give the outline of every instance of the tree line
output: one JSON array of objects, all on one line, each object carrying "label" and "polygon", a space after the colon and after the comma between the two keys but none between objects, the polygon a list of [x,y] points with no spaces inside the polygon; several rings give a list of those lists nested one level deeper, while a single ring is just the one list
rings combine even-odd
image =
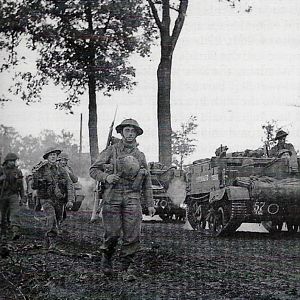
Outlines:
[{"label": "tree line", "polygon": [[75,173],[81,177],[87,177],[90,164],[89,154],[80,156],[79,151],[79,146],[75,141],[73,134],[70,132],[63,130],[58,134],[51,130],[43,130],[37,137],[30,135],[23,136],[17,132],[15,128],[0,124],[0,143],[1,147],[0,152],[1,158],[1,162],[3,162],[4,156],[9,152],[15,153],[20,157],[19,163],[21,168],[30,172],[33,166],[43,159],[42,157],[46,149],[54,145],[68,154],[70,160],[70,164],[73,168]]}]

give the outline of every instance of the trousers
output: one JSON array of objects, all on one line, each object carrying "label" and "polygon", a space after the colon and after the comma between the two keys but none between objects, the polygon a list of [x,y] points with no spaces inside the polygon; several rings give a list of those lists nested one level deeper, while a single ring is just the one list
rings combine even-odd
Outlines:
[{"label": "trousers", "polygon": [[2,234],[6,234],[8,224],[7,223],[8,218],[8,214],[10,214],[10,220],[12,228],[19,228],[21,224],[20,219],[20,211],[19,198],[18,194],[14,194],[9,196],[3,195],[3,196],[0,200],[1,221],[1,232]]},{"label": "trousers", "polygon": [[65,204],[56,202],[51,199],[40,199],[40,202],[42,206],[46,216],[46,236],[56,236],[58,232],[58,230],[63,219],[64,209],[64,205]]},{"label": "trousers", "polygon": [[139,250],[141,233],[142,215],[142,209],[140,201],[140,193],[132,193],[124,191],[119,191],[113,190],[109,198],[104,202],[102,212],[102,218],[104,230],[103,242],[101,248],[103,250],[109,253],[114,253],[119,239],[122,235],[122,242],[120,256],[125,257],[134,255]]}]

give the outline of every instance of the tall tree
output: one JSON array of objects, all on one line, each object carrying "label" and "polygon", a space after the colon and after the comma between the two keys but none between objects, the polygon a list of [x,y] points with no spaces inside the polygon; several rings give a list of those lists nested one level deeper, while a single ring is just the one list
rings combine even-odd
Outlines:
[{"label": "tall tree", "polygon": [[[177,3],[173,3],[169,0],[163,0],[159,1],[151,0],[147,0],[152,12],[153,17],[159,30],[161,51],[160,62],[157,71],[158,88],[157,99],[157,113],[158,129],[159,151],[159,161],[165,165],[171,165],[172,159],[172,155],[171,136],[172,132],[171,123],[170,97],[171,83],[171,74],[173,53],[184,23],[189,0],[178,0]],[[171,11],[174,11],[177,16],[172,31],[171,30]],[[161,18],[159,15],[158,5],[161,9]]]},{"label": "tall tree", "polygon": [[[160,41],[161,51],[160,62],[157,71],[158,88],[157,99],[158,138],[159,140],[159,161],[166,165],[170,165],[172,160],[171,134],[172,134],[171,118],[170,101],[171,81],[172,61],[174,50],[184,24],[187,9],[189,2],[188,0],[147,0],[148,4],[151,9],[153,19],[154,19],[160,34]],[[226,2],[233,8],[237,9],[239,13],[241,9],[240,0],[223,0]],[[252,6],[248,5],[244,10],[249,13],[252,10]],[[171,31],[172,16],[174,16],[174,25]]]},{"label": "tall tree", "polygon": [[98,154],[97,111],[96,92],[100,91],[105,95],[110,95],[111,91],[132,88],[134,84],[135,69],[130,65],[128,59],[132,53],[138,53],[143,56],[149,54],[154,24],[150,16],[149,6],[142,0],[70,0],[0,0],[0,50],[7,50],[7,55],[2,62],[1,71],[17,66],[26,58],[19,55],[17,49],[21,42],[29,49],[37,52],[36,69],[25,72],[16,72],[14,86],[10,89],[14,94],[19,95],[27,104],[36,101],[40,101],[42,88],[52,80],[54,84],[62,87],[68,95],[65,101],[57,104],[57,108],[71,110],[73,105],[79,102],[79,97],[88,89],[89,103],[89,119],[88,123],[91,160],[95,160]]}]

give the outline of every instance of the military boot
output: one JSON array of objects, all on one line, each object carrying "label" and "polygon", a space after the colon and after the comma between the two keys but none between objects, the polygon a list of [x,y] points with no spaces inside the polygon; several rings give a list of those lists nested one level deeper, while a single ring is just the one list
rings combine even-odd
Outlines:
[{"label": "military boot", "polygon": [[112,253],[107,251],[104,251],[102,255],[101,265],[102,269],[102,273],[103,272],[105,276],[111,276],[113,273],[112,257]]},{"label": "military boot", "polygon": [[20,229],[19,226],[14,226],[16,225],[12,226],[12,240],[15,241],[19,239],[21,235],[20,233]]},{"label": "military boot", "polygon": [[7,241],[7,235],[5,231],[1,230],[0,235],[0,242],[6,243]]},{"label": "military boot", "polygon": [[126,282],[131,282],[136,280],[137,278],[135,274],[136,270],[135,270],[133,262],[134,262],[133,257],[133,255],[129,255],[122,258],[121,277],[122,277],[121,279]]},{"label": "military boot", "polygon": [[54,250],[55,248],[55,239],[57,235],[57,234],[50,231],[51,232],[46,233],[44,242],[45,248],[45,249],[50,250]]}]

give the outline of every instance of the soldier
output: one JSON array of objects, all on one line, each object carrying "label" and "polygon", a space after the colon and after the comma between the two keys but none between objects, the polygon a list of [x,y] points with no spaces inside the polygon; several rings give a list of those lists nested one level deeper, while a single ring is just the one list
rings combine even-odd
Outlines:
[{"label": "soldier", "polygon": [[291,155],[292,157],[292,152],[290,150],[286,149],[282,149],[278,151],[278,158],[281,158],[290,159]]},{"label": "soldier", "polygon": [[[32,188],[36,190],[47,219],[47,230],[45,235],[46,241],[46,247],[50,248],[54,247],[53,239],[58,235],[61,221],[63,217],[63,209],[65,204],[67,208],[72,207],[74,200],[74,187],[66,171],[57,164],[57,157],[62,151],[54,147],[48,148],[43,156],[44,160],[34,167],[32,171],[33,175],[33,181]],[[67,196],[67,204],[66,201],[66,194]]]},{"label": "soldier", "polygon": [[16,240],[20,237],[20,201],[19,196],[23,202],[24,198],[24,194],[23,177],[21,170],[16,166],[16,160],[19,159],[17,155],[13,153],[8,153],[6,156],[2,165],[0,168],[0,186],[1,190],[0,199],[1,223],[1,238],[6,239],[7,229],[7,218],[10,213],[10,218],[12,231],[13,235],[11,239]]},{"label": "soldier", "polygon": [[[67,173],[73,183],[77,183],[78,181],[78,177],[74,174],[73,170],[68,164],[69,158],[67,154],[63,152],[59,154],[58,159],[59,164]],[[67,216],[66,210],[64,205],[63,210],[63,220],[65,220]],[[76,193],[74,188],[74,199],[76,199]],[[66,195],[66,201],[64,202],[67,202],[67,199],[68,195]]]},{"label": "soldier", "polygon": [[104,229],[103,243],[100,249],[103,251],[102,260],[102,270],[105,275],[112,275],[112,258],[122,231],[123,234],[121,251],[120,255],[122,264],[122,274],[124,280],[135,280],[133,265],[135,253],[139,250],[140,240],[142,216],[141,197],[145,199],[148,207],[149,215],[153,216],[155,213],[151,181],[150,175],[144,153],[138,150],[137,146],[136,137],[144,133],[135,119],[126,119],[121,124],[116,127],[116,131],[121,134],[122,140],[102,151],[98,159],[90,168],[90,176],[96,180],[104,183],[103,204],[102,217]]},{"label": "soldier", "polygon": [[69,158],[67,154],[63,152],[60,155],[59,153],[58,159],[60,166],[66,170],[71,179],[73,183],[77,183],[78,181],[78,177],[74,174],[73,170],[68,164]]},{"label": "soldier", "polygon": [[289,134],[282,130],[279,130],[276,134],[275,140],[277,140],[278,141],[276,145],[271,148],[269,152],[269,157],[278,157],[280,150],[285,149],[290,150],[291,154],[290,163],[291,169],[294,173],[295,172],[298,170],[297,155],[296,150],[295,152],[294,146],[290,143],[286,143],[286,137]]}]

